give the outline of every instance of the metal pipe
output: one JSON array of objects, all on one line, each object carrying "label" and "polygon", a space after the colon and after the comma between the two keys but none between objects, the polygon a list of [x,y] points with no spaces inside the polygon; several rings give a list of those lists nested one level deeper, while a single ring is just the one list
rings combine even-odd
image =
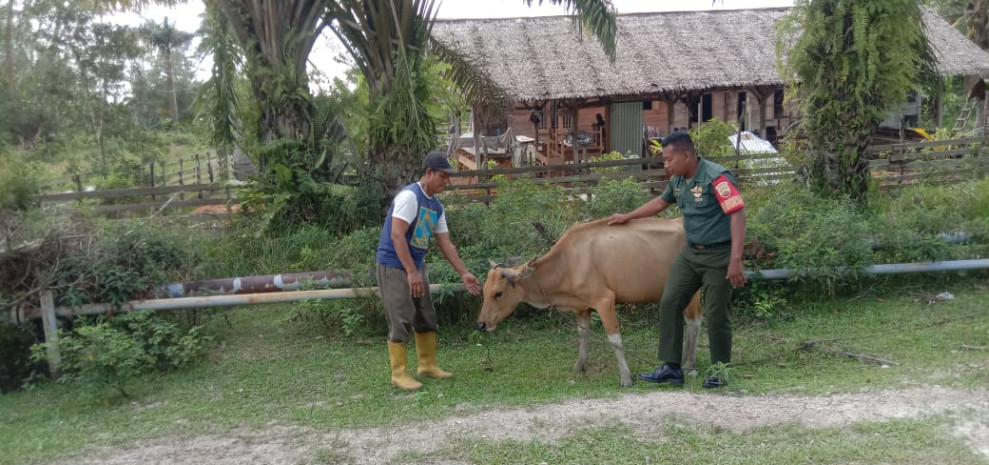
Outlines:
[{"label": "metal pipe", "polygon": [[[54,307],[57,316],[68,316],[101,314],[113,311],[127,312],[151,310],[169,310],[182,309],[295,302],[310,300],[337,300],[371,296],[377,293],[377,287],[366,288],[317,290],[252,294],[226,295],[139,300],[124,302],[118,310],[112,304],[104,303]],[[39,310],[35,308],[20,308],[17,322],[41,317]],[[443,289],[464,290],[463,284],[431,284],[430,293],[436,293]]]},{"label": "metal pipe", "polygon": [[162,298],[177,298],[198,296],[264,293],[286,291],[295,291],[301,289],[303,284],[322,289],[329,288],[336,289],[345,288],[351,285],[352,272],[348,270],[340,271],[317,271],[257,276],[252,276],[204,280],[181,283],[172,283],[156,290],[155,297]]},{"label": "metal pipe", "polygon": [[[863,269],[864,273],[876,275],[923,272],[958,271],[976,269],[989,269],[989,259],[974,259],[972,260],[955,260],[951,261],[872,265]],[[746,279],[763,280],[773,280],[788,279],[792,277],[811,274],[816,270],[812,268],[800,268],[796,269],[774,269],[754,271],[745,271]],[[845,274],[854,269],[849,267],[840,267],[836,269],[839,274]]]},{"label": "metal pipe", "polygon": [[[173,298],[129,301],[122,304],[119,311],[165,310],[294,302],[309,300],[336,300],[370,296],[377,293],[377,288],[366,288],[317,290],[252,294],[244,294]],[[989,269],[989,259],[972,259],[935,262],[872,265],[863,269],[865,273],[873,275],[927,272],[958,271],[980,269]],[[779,280],[812,273],[816,270],[812,268],[798,268],[796,269],[771,269],[745,272],[746,278],[752,280]],[[64,306],[55,308],[55,313],[60,316],[100,314],[118,310],[112,305],[103,303],[70,307]],[[19,306],[11,310],[14,321],[42,318],[39,309]],[[464,290],[463,284],[431,284],[430,293],[436,293],[444,288],[456,291]],[[850,267],[838,267],[838,274],[845,274],[854,268]]]}]

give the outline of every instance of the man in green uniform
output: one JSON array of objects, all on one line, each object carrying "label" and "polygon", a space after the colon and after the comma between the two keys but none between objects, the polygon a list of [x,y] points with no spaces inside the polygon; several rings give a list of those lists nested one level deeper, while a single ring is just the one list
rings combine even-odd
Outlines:
[{"label": "man in green uniform", "polygon": [[[689,134],[676,131],[663,141],[664,168],[671,178],[663,194],[627,214],[614,214],[609,224],[619,225],[635,218],[652,217],[675,203],[682,214],[687,241],[672,265],[660,306],[659,360],[665,362],[654,371],[640,374],[639,378],[647,382],[683,385],[684,377],[681,367],[684,325],[683,310],[697,291],[704,285],[703,303],[704,313],[707,320],[712,364],[731,362],[732,333],[729,309],[732,289],[745,285],[742,256],[746,228],[744,202],[738,190],[736,177],[722,166],[698,157]],[[704,381],[703,387],[714,388],[726,385],[726,380],[712,376]]]}]

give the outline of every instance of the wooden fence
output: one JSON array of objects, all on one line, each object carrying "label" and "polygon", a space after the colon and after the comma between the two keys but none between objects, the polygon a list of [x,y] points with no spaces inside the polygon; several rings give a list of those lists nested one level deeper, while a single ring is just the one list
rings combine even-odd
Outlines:
[{"label": "wooden fence", "polygon": [[[516,180],[525,179],[537,185],[552,184],[578,191],[606,179],[634,179],[645,189],[651,191],[661,190],[667,183],[665,171],[662,167],[662,157],[652,157],[584,163],[483,170],[465,170],[452,175],[451,185],[445,190],[466,195],[469,202],[489,202],[495,197],[499,177]],[[732,169],[740,179],[740,184],[745,182],[772,184],[792,178],[794,171],[777,155],[762,155],[718,158],[717,162]]]},{"label": "wooden fence", "polygon": [[[168,186],[181,186],[195,184],[211,184],[230,178],[231,163],[222,163],[218,156],[209,150],[202,154],[195,154],[175,159],[149,162],[142,167],[140,177],[147,187]],[[41,187],[43,192],[49,192],[70,183],[74,186],[75,191],[82,192],[86,190],[89,179],[77,174],[46,181]]]},{"label": "wooden fence", "polygon": [[[106,214],[124,212],[149,212],[164,209],[218,205],[228,205],[234,200],[234,194],[230,188],[218,183],[200,184],[103,190],[42,195],[39,200],[45,205],[75,203],[70,209],[86,208],[98,214]],[[87,203],[86,200],[97,200],[95,204]]]},{"label": "wooden fence", "polygon": [[[100,200],[90,208],[97,213],[106,213],[229,204],[235,200],[235,193],[217,182],[217,161],[208,154],[202,157],[193,156],[189,165],[179,161],[179,169],[168,172],[161,170],[152,172],[160,184],[149,187],[42,195],[40,200],[46,204]],[[649,157],[584,163],[461,171],[454,175],[447,191],[464,195],[468,202],[490,202],[497,194],[498,178],[525,179],[537,185],[560,185],[577,194],[605,179],[634,179],[645,189],[655,193],[665,187],[667,181],[661,157]],[[989,137],[976,137],[943,141],[872,146],[869,150],[871,172],[881,188],[895,188],[918,182],[951,182],[961,179],[986,178],[989,174]],[[714,160],[736,173],[743,187],[757,185],[773,185],[793,179],[795,172],[778,154],[721,157]]]},{"label": "wooden fence", "polygon": [[894,188],[909,185],[920,181],[927,182],[950,182],[962,179],[980,179],[989,176],[989,138],[982,136],[968,138],[939,141],[871,146],[868,153],[874,158],[870,161],[870,168],[873,178],[878,179],[881,187]]}]

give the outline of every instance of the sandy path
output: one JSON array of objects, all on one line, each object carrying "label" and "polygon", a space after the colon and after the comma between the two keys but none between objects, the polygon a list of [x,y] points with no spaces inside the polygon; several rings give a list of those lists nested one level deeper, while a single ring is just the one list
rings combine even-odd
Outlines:
[{"label": "sandy path", "polygon": [[333,450],[334,457],[345,459],[344,454],[357,464],[384,464],[403,452],[426,452],[443,444],[439,438],[450,440],[476,438],[486,439],[554,442],[578,428],[613,425],[619,421],[642,435],[651,435],[668,424],[661,419],[668,415],[740,431],[756,427],[795,422],[810,427],[838,427],[865,421],[880,421],[943,414],[955,419],[947,430],[989,458],[989,390],[972,391],[932,386],[902,390],[823,396],[770,395],[743,397],[729,395],[662,390],[650,393],[625,394],[613,399],[576,400],[529,409],[506,409],[453,417],[429,423],[422,428],[387,427],[319,432],[303,428],[274,426],[259,430],[236,430],[223,435],[200,436],[194,439],[165,438],[142,441],[120,448],[94,450],[60,463],[67,464],[208,464],[212,465],[257,464],[302,464],[318,450]]}]

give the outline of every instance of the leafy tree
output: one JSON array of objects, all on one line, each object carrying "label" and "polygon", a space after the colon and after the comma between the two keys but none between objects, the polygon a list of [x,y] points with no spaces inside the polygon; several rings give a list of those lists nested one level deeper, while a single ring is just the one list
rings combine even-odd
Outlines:
[{"label": "leafy tree", "polygon": [[140,32],[146,42],[159,53],[164,64],[165,76],[170,98],[171,119],[176,123],[180,121],[177,91],[176,92],[175,62],[177,58],[181,57],[181,52],[187,48],[195,36],[194,34],[178,30],[171,24],[166,17],[161,24],[150,21],[141,26]]},{"label": "leafy tree", "polygon": [[869,172],[865,151],[889,106],[904,101],[910,90],[935,78],[934,57],[925,34],[919,0],[878,0],[867,2],[854,2],[842,0],[798,0],[780,29],[781,46],[798,37],[786,53],[784,76],[794,79],[793,88],[801,102],[801,128],[808,138],[810,179],[814,186],[827,193],[863,200],[867,195]]},{"label": "leafy tree", "polygon": [[[309,0],[271,1],[205,0],[216,5],[230,23],[242,51],[261,115],[257,126],[261,143],[282,139],[305,141],[318,136],[310,125],[313,109],[307,85],[306,62],[316,37],[327,27],[332,27],[337,35],[343,39],[368,84],[369,102],[379,115],[389,115],[388,110],[397,112],[392,124],[378,127],[370,137],[371,154],[369,159],[375,169],[381,169],[384,184],[392,191],[410,179],[418,164],[422,147],[435,146],[438,134],[435,127],[424,112],[424,83],[415,72],[421,68],[428,44],[428,34],[434,11],[434,2],[427,0]],[[614,54],[614,14],[609,0],[550,0],[555,4],[562,4],[572,11],[606,44],[606,49]]]}]

